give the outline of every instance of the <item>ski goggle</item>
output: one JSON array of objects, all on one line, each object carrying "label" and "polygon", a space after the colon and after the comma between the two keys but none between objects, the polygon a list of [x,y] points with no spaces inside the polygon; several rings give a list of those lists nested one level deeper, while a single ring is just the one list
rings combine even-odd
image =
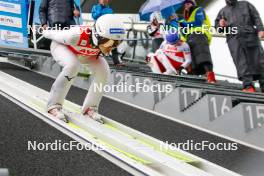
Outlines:
[{"label": "ski goggle", "polygon": [[98,45],[99,45],[105,48],[114,48],[118,47],[118,45],[123,41],[118,40],[114,40],[105,38],[101,38],[98,43]]}]

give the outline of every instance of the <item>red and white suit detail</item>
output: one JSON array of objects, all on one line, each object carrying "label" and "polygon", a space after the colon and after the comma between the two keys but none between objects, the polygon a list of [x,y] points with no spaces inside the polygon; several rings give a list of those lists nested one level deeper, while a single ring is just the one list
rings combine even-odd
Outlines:
[{"label": "red and white suit detail", "polygon": [[178,43],[174,45],[169,44],[165,42],[163,42],[160,48],[154,53],[150,53],[147,58],[148,64],[152,70],[153,73],[164,74],[178,74],[178,72],[181,67],[187,70],[187,71],[191,70],[190,65],[192,61],[190,49],[189,45],[187,43],[183,42]]}]

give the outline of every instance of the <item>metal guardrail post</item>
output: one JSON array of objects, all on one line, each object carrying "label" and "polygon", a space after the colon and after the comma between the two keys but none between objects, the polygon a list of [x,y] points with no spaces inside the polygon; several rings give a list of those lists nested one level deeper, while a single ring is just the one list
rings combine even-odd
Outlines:
[{"label": "metal guardrail post", "polygon": [[33,29],[32,33],[33,39],[31,41],[33,44],[35,51],[37,48],[37,38],[36,34],[37,36],[36,31],[36,27],[37,26],[33,25]]},{"label": "metal guardrail post", "polygon": [[32,32],[32,37],[33,39],[31,41],[33,44],[35,50],[39,49],[38,48],[37,44],[39,44],[37,43],[45,37],[41,36],[38,38],[37,37],[37,33],[38,35],[37,30],[37,25],[33,25],[33,28],[31,28]]},{"label": "metal guardrail post", "polygon": [[[131,60],[134,60],[135,59],[135,55],[136,51],[137,41],[133,42],[133,51],[131,56]],[[134,34],[133,37],[137,36],[137,32],[134,28],[134,20],[131,18],[130,17],[131,21],[131,32]],[[127,39],[130,39],[128,37],[130,36],[128,35],[127,34]]]},{"label": "metal guardrail post", "polygon": [[136,59],[135,58],[136,50],[136,46],[138,45],[134,45],[133,50],[132,56],[132,60]]}]

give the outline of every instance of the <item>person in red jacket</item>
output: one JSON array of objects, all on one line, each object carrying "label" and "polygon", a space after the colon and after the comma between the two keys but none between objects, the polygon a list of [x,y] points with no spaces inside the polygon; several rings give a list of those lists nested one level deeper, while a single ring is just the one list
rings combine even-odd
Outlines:
[{"label": "person in red jacket", "polygon": [[160,48],[160,49],[157,50],[155,54],[149,54],[147,57],[147,62],[150,67],[151,68],[153,73],[163,74],[174,75],[180,75],[183,73],[187,74],[187,73],[191,72],[191,66],[190,66],[192,61],[190,49],[188,44],[180,40],[180,37],[178,33],[171,33],[169,32],[166,36],[166,41],[163,42]]}]

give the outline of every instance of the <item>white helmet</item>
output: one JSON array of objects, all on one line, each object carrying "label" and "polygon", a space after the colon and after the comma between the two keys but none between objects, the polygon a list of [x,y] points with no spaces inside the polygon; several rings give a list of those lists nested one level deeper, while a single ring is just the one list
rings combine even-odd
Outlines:
[{"label": "white helmet", "polygon": [[95,26],[93,32],[94,33],[93,38],[95,44],[97,45],[99,44],[101,39],[103,38],[117,41],[124,40],[125,36],[125,29],[124,24],[116,15],[112,14],[107,14],[102,16],[96,21]]}]

